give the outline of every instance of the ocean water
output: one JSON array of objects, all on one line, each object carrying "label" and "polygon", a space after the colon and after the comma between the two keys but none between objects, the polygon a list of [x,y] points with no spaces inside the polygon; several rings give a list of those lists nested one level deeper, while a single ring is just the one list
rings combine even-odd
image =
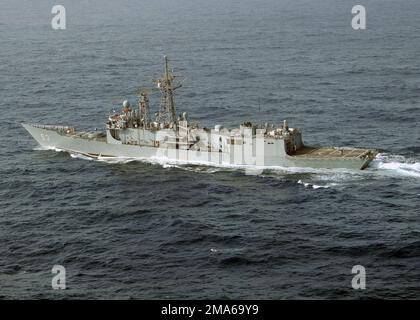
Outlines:
[{"label": "ocean water", "polygon": [[[0,145],[0,298],[98,299],[235,298],[277,299],[294,298],[337,299],[370,298],[420,298],[420,291],[420,47],[420,2],[416,0],[397,1],[267,0],[86,1],[59,1],[66,7],[67,30],[51,30],[53,1],[0,1],[0,103],[2,130]],[[63,152],[40,149],[19,123],[24,122],[74,125],[80,129],[103,128],[109,111],[126,99],[136,103],[136,90],[149,84],[162,70],[163,55],[168,54],[175,72],[186,78],[176,97],[176,106],[204,126],[235,126],[245,121],[268,121],[279,123],[286,118],[291,126],[302,128],[305,143],[376,148],[381,152],[366,171],[276,168],[255,176],[246,175],[243,169],[177,164],[158,160],[146,162],[133,159],[90,160]],[[351,7],[361,3],[367,8],[367,30],[355,32],[351,27]],[[65,266],[67,290],[51,290],[51,268],[57,264]],[[353,265],[366,267],[366,290],[354,290],[351,286]],[[152,107],[157,108],[159,97],[153,97]]]}]

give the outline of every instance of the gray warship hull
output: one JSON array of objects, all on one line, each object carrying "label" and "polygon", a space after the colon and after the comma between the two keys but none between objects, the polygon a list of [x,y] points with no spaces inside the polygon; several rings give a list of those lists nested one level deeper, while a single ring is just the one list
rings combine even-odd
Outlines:
[{"label": "gray warship hull", "polygon": [[[74,154],[79,154],[93,158],[113,158],[156,159],[160,159],[182,163],[198,164],[220,166],[240,166],[260,168],[290,167],[323,168],[329,169],[342,168],[358,170],[365,169],[374,158],[376,154],[373,150],[356,148],[338,148],[312,147],[302,146],[293,155],[288,155],[284,150],[284,144],[281,139],[272,141],[268,140],[261,142],[261,146],[257,152],[256,144],[256,138],[250,138],[249,149],[243,145],[235,149],[236,145],[232,145],[215,150],[185,149],[171,145],[152,146],[137,144],[122,143],[113,139],[110,135],[100,134],[95,132],[87,133],[68,130],[72,127],[49,126],[28,124],[21,124],[43,148],[57,149]],[[220,137],[225,136],[219,133],[213,133],[215,141],[220,141]],[[245,156],[249,153],[253,156]],[[110,143],[109,139],[115,140]],[[276,141],[280,144],[275,146]]]}]

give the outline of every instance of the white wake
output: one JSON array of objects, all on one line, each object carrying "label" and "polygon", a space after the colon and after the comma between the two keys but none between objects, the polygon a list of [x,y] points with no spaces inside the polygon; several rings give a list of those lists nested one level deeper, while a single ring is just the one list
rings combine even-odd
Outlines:
[{"label": "white wake", "polygon": [[[308,174],[315,175],[316,180],[337,182],[337,181],[365,179],[371,175],[389,176],[396,177],[407,177],[420,178],[420,160],[407,158],[403,156],[383,153],[378,154],[366,170],[334,169],[329,169],[294,167],[272,166],[235,165],[229,164],[216,164],[208,162],[198,161],[188,161],[176,160],[160,157],[143,158],[123,157],[102,157],[100,156],[96,159],[76,153],[70,153],[71,157],[87,160],[95,160],[111,164],[125,164],[133,162],[142,162],[161,166],[164,168],[178,168],[191,171],[211,173],[229,170],[244,170],[251,175],[266,176],[268,171],[270,177],[272,174],[282,176],[290,174]],[[334,183],[326,184],[316,184],[299,180],[298,183],[306,187],[310,187],[314,189],[331,187],[335,185]],[[48,150],[52,150],[60,152],[65,151],[57,148],[48,148]],[[47,148],[38,147],[34,150],[46,150]],[[253,175],[253,170],[258,173]]]},{"label": "white wake", "polygon": [[397,155],[390,155],[385,153],[383,154],[378,154],[371,164],[371,168],[386,174],[396,176],[411,177],[420,178],[420,162],[417,161],[419,160],[407,158],[403,156]]}]

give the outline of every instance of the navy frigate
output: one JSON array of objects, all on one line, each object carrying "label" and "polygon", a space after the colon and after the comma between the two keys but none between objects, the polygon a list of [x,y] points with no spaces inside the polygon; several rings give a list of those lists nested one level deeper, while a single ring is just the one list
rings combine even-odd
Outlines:
[{"label": "navy frigate", "polygon": [[[191,120],[186,112],[177,114],[174,99],[174,91],[183,84],[168,67],[168,60],[165,56],[165,70],[163,75],[155,81],[154,89],[144,89],[139,92],[138,106],[132,107],[127,100],[123,101],[121,110],[110,112],[104,131],[79,131],[71,126],[45,125],[24,123],[23,126],[43,148],[61,150],[94,158],[112,158],[159,159],[195,164],[238,166],[244,166],[248,168],[293,167],[318,168],[327,168],[365,169],[377,154],[376,150],[350,147],[329,147],[307,146],[303,142],[301,129],[290,127],[285,119],[280,125],[245,122],[236,128],[226,128],[218,124],[211,128],[202,128]],[[162,96],[160,110],[154,114],[153,121],[148,100],[152,90],[158,90]]]}]

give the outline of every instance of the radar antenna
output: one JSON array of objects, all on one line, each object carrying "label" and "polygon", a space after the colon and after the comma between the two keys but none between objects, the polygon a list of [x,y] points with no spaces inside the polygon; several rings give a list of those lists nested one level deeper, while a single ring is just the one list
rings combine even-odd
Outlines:
[{"label": "radar antenna", "polygon": [[164,124],[174,128],[176,131],[178,127],[178,123],[176,115],[176,110],[174,102],[173,92],[177,89],[182,86],[180,83],[174,85],[175,75],[169,71],[168,62],[167,56],[164,56],[165,62],[165,74],[160,78],[156,82],[158,87],[162,93],[161,108],[157,116],[157,121]]}]

